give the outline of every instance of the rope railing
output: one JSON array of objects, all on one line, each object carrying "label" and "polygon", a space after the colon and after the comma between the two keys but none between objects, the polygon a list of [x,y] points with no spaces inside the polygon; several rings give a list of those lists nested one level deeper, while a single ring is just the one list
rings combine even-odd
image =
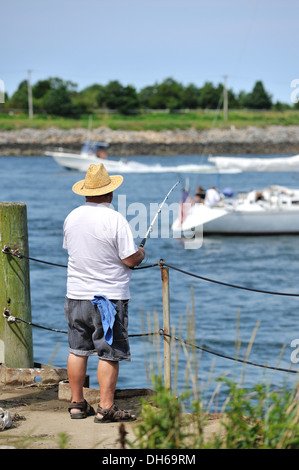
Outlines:
[{"label": "rope railing", "polygon": [[[272,366],[265,365],[229,356],[188,342],[183,339],[179,338],[164,331],[164,329],[161,329],[157,332],[134,334],[128,335],[128,337],[140,337],[158,335],[175,340],[187,346],[198,349],[209,354],[237,362],[267,369],[289,373],[297,374],[299,371]],[[299,294],[280,292],[249,288],[244,286],[236,285],[201,276],[187,271],[169,264],[162,259],[157,263],[139,267],[132,269],[135,270],[149,268],[158,266],[162,269],[165,267],[195,278],[225,286],[254,292],[276,295],[299,297]],[[14,316],[7,308],[4,308],[3,315],[8,323],[22,322],[30,326],[50,331],[66,334],[69,333],[66,331],[47,327],[36,324]],[[67,265],[58,264],[26,256],[20,253],[18,249],[13,250],[9,247],[5,246],[2,250],[3,254],[15,256],[21,259],[23,258],[34,261],[54,266],[67,268]]]},{"label": "rope railing", "polygon": [[166,333],[163,333],[164,336],[171,338],[193,348],[195,348],[207,353],[223,358],[227,359],[244,364],[251,365],[263,368],[268,369],[296,374],[299,373],[299,371],[292,370],[290,369],[280,368],[275,366],[271,366],[260,364],[245,360],[225,355],[205,348],[188,342],[180,338],[170,335]]},{"label": "rope railing", "polygon": [[164,263],[164,266],[192,277],[194,277],[202,280],[221,285],[238,289],[250,291],[260,293],[275,295],[288,296],[299,297],[299,294],[293,293],[288,293],[271,291],[252,288],[247,287],[238,285],[236,285],[201,276],[193,273],[188,272],[177,267]]},{"label": "rope railing", "polygon": [[[13,250],[9,247],[5,245],[3,249],[2,248],[2,253],[9,255],[14,256],[20,259],[24,258],[25,259],[45,264],[60,267],[67,268],[67,265],[59,264],[51,262],[30,257],[20,253],[18,249]],[[157,263],[149,265],[136,267],[134,270],[144,269],[152,267],[158,266],[158,263]]]},{"label": "rope railing", "polygon": [[34,261],[45,264],[54,266],[67,268],[67,265],[64,265],[51,262],[38,259],[30,257],[20,253],[18,249],[13,249],[5,245],[3,249],[2,248],[2,253],[9,255],[14,256],[20,259],[24,258],[25,259]]},{"label": "rope railing", "polygon": [[[157,332],[144,333],[134,334],[128,335],[129,338],[142,337],[158,335],[166,337],[172,339],[190,347],[195,348],[202,351],[212,355],[230,360],[241,363],[267,369],[284,372],[296,374],[298,373],[298,371],[282,368],[260,364],[226,355],[197,345],[193,343],[188,342],[183,339],[167,333],[166,334],[162,328]],[[6,319],[8,323],[22,322],[30,326],[39,328],[55,332],[66,334],[68,333],[67,331],[56,329],[51,328],[35,324],[14,316],[11,313],[8,309],[4,309],[3,315]]]},{"label": "rope railing", "polygon": [[[275,295],[295,297],[299,297],[299,294],[295,293],[282,292],[263,290],[262,289],[250,288],[245,286],[237,285],[201,276],[197,274],[193,273],[187,271],[167,263],[164,260],[160,259],[159,263],[156,263],[148,265],[135,267],[132,271],[143,269],[159,266],[164,266],[176,271],[195,278],[220,285],[237,289],[266,294]],[[19,258],[23,258],[34,261],[55,266],[67,268],[67,265],[58,264],[26,256],[20,253],[18,249],[12,250],[10,247],[4,246],[2,253],[9,255],[15,256]]]}]

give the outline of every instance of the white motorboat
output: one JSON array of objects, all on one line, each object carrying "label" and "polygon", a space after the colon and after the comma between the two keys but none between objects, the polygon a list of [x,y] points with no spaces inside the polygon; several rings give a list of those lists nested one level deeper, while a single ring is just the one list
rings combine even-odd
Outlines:
[{"label": "white motorboat", "polygon": [[242,235],[299,234],[299,189],[290,189],[282,186],[274,185],[261,190],[253,190],[247,193],[240,193],[235,197],[227,198],[222,195],[221,200],[213,206],[208,206],[204,201],[200,203],[196,203],[189,198],[186,202],[182,202],[180,212],[172,227],[173,232],[177,238],[179,236],[190,238],[196,231],[205,234]]},{"label": "white motorboat", "polygon": [[219,171],[226,171],[226,172],[239,170],[241,172],[284,172],[299,171],[299,155],[295,155],[288,157],[266,157],[262,158],[248,157],[237,157],[215,156],[209,156],[208,160],[216,166]]},{"label": "white motorboat", "polygon": [[213,164],[187,164],[175,166],[165,166],[158,164],[150,165],[122,158],[117,160],[111,158],[107,158],[106,151],[109,144],[102,142],[93,142],[87,141],[83,146],[80,153],[75,153],[66,151],[60,148],[50,151],[45,151],[45,156],[50,156],[62,167],[66,169],[75,170],[83,172],[87,171],[90,164],[96,164],[103,163],[108,173],[159,173],[166,172],[185,173],[189,172],[196,173],[213,173],[218,172]]},{"label": "white motorboat", "polygon": [[108,146],[108,144],[104,142],[92,142],[86,141],[82,147],[80,153],[74,153],[69,151],[65,151],[62,147],[51,151],[45,151],[45,156],[50,156],[62,167],[66,169],[75,170],[85,172],[87,171],[90,164],[95,164],[104,163],[108,172],[118,170],[120,164],[126,164],[121,161],[114,161],[107,158],[106,150]]}]

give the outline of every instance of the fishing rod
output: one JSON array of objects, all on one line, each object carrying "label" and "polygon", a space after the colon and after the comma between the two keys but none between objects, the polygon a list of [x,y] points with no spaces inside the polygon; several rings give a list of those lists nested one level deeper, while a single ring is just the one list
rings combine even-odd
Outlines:
[{"label": "fishing rod", "polygon": [[160,205],[158,210],[155,215],[144,237],[139,246],[142,247],[144,247],[147,238],[149,234],[152,230],[156,219],[161,211],[162,208],[164,204],[173,190],[179,183],[179,181],[177,181],[170,190]]}]

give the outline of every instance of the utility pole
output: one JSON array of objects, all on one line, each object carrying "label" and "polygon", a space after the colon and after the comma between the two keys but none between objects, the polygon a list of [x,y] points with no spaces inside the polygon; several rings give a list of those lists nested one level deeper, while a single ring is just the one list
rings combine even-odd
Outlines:
[{"label": "utility pole", "polygon": [[32,119],[33,117],[33,106],[32,97],[31,80],[31,70],[28,70],[28,78],[27,82],[28,90],[28,102],[29,118]]},{"label": "utility pole", "polygon": [[223,107],[224,121],[227,121],[228,117],[228,102],[227,85],[227,77],[225,74],[224,78],[223,91]]}]

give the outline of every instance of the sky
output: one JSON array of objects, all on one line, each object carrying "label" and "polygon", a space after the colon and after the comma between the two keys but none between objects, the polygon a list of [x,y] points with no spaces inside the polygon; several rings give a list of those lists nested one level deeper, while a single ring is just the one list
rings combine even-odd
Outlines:
[{"label": "sky", "polygon": [[292,95],[296,90],[296,78],[299,84],[299,0],[103,0],[0,0],[0,77],[9,96],[15,91],[21,81],[27,79],[29,69],[32,84],[50,77],[56,77],[76,83],[79,91],[95,83],[105,85],[111,80],[118,80],[123,86],[132,85],[138,90],[170,77],[186,86],[191,83],[199,87],[209,80],[216,85],[227,77],[227,87],[237,93],[241,91],[251,92],[256,81],[261,80],[267,92],[272,96],[272,100],[292,104]]}]

